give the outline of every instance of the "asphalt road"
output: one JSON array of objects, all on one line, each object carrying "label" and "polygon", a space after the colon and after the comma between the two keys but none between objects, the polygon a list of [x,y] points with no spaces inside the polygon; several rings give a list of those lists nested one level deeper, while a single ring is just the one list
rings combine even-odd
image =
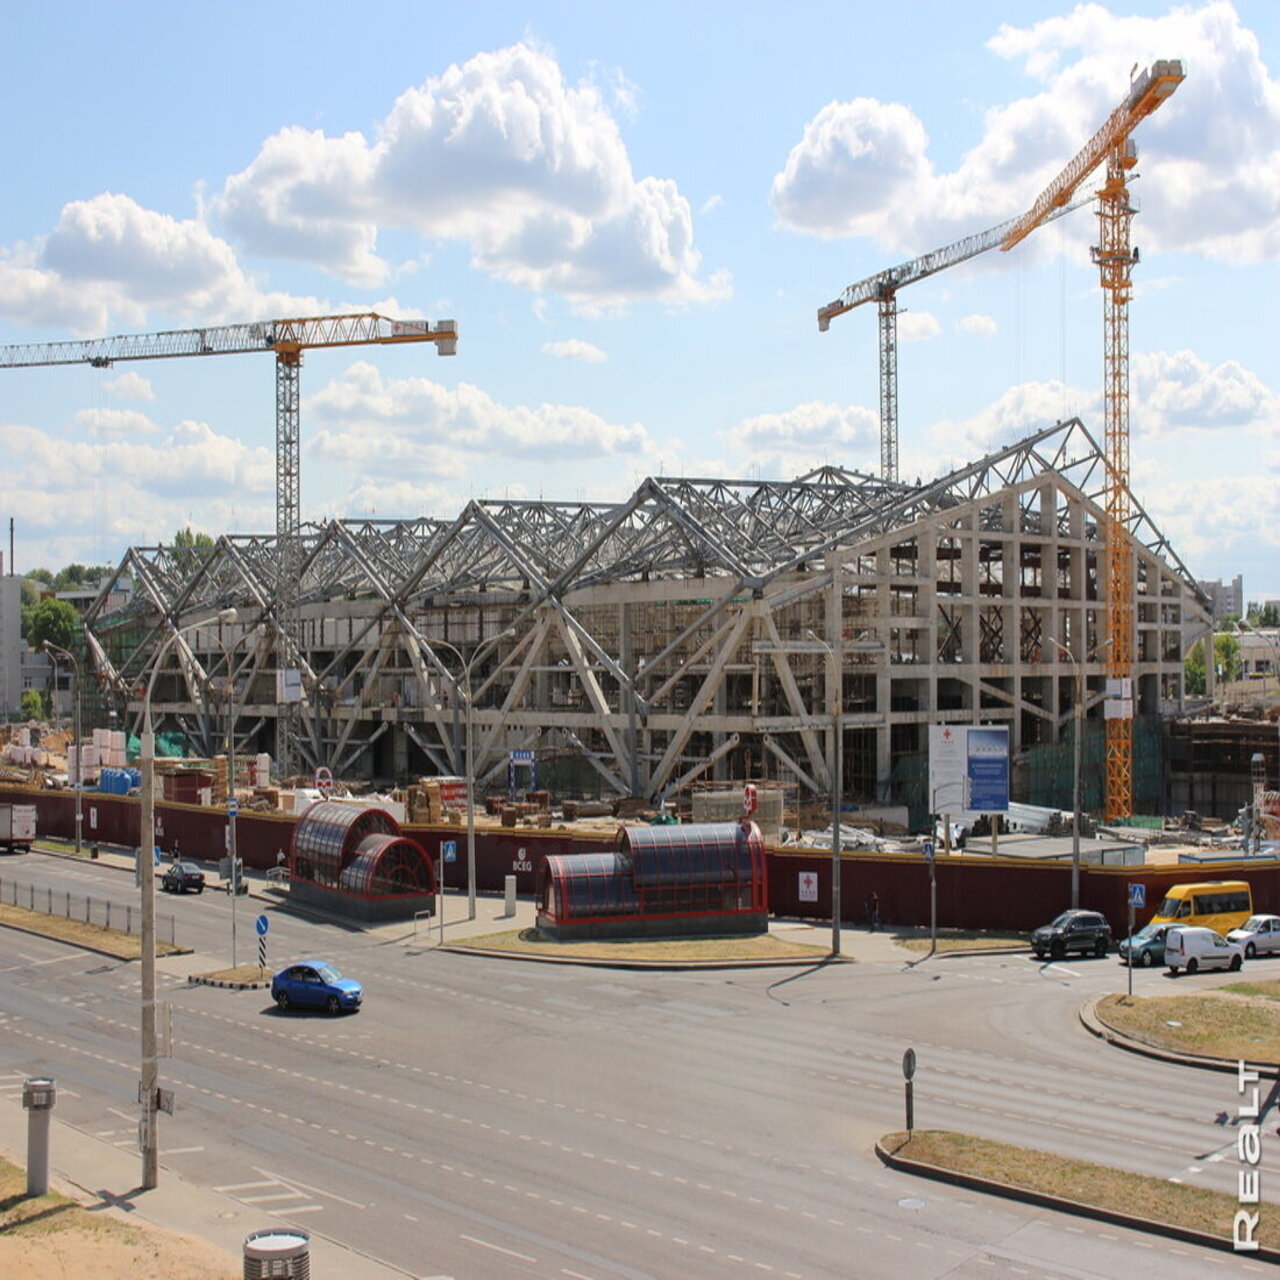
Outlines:
[{"label": "asphalt road", "polygon": [[[916,1049],[916,1126],[960,1129],[1235,1192],[1235,1079],[1146,1060],[1103,1046],[1080,1029],[1074,1011],[1091,995],[1124,987],[1115,958],[1044,965],[1027,956],[676,973],[610,971],[461,956],[413,945],[405,928],[368,934],[271,911],[270,964],[320,953],[365,982],[366,1007],[354,1017],[278,1013],[266,993],[186,985],[190,963],[159,962],[160,996],[173,1006],[173,1055],[161,1062],[162,1085],[175,1091],[175,1116],[161,1118],[162,1166],[252,1205],[263,1217],[336,1238],[413,1276],[618,1278],[717,1277],[1179,1277],[1262,1272],[1262,1265],[1227,1255],[914,1179],[882,1168],[870,1150],[877,1135],[903,1126],[902,1051]],[[0,929],[0,1092],[12,1097],[26,1075],[48,1072],[59,1078],[59,1118],[122,1147],[135,1144],[139,969],[40,939]],[[230,963],[230,899],[209,892],[158,901],[179,935],[217,966]],[[0,876],[133,901],[131,878],[108,868],[29,856],[0,862]],[[1280,1142],[1272,1109],[1264,1142],[1264,1218],[1280,1214]],[[237,903],[241,963],[257,949],[252,924],[263,903]],[[1190,989],[1149,970],[1134,975],[1137,994]]]}]

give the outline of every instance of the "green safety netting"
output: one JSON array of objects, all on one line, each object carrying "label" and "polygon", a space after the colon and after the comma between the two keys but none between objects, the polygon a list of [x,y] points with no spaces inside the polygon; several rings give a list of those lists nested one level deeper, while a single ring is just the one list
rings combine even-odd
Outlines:
[{"label": "green safety netting", "polygon": [[[156,733],[155,738],[155,753],[158,758],[181,758],[189,755],[189,747],[185,735],[178,733]],[[141,754],[141,741],[138,735],[130,734],[127,739],[127,759],[132,762],[137,760]]]}]

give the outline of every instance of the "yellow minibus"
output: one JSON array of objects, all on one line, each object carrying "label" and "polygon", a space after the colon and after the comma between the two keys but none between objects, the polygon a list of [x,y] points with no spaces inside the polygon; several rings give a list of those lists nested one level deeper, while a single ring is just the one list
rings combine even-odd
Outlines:
[{"label": "yellow minibus", "polygon": [[1175,923],[1179,925],[1207,927],[1224,936],[1229,930],[1241,927],[1253,912],[1250,883],[1242,881],[1205,881],[1170,885],[1150,924]]}]

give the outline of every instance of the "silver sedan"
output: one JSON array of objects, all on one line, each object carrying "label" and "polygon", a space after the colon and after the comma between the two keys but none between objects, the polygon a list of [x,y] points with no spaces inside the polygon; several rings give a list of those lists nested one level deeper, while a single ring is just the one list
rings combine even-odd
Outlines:
[{"label": "silver sedan", "polygon": [[1246,958],[1253,959],[1256,955],[1280,953],[1280,916],[1267,914],[1253,916],[1240,928],[1232,930],[1227,934],[1228,940],[1238,943],[1243,947]]}]

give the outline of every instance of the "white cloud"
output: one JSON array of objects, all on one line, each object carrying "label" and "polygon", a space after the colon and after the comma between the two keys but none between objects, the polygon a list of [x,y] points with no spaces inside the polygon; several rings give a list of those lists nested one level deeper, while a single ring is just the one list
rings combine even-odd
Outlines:
[{"label": "white cloud", "polygon": [[1157,436],[1181,429],[1195,429],[1237,432],[1244,428],[1273,435],[1280,432],[1280,398],[1253,373],[1234,360],[1212,366],[1189,350],[1172,353],[1162,352],[1135,354],[1131,365],[1134,402],[1134,424],[1143,435]]},{"label": "white cloud", "polygon": [[923,124],[906,105],[861,98],[846,103],[830,102],[806,125],[801,141],[791,150],[783,171],[773,179],[771,194],[773,209],[784,225],[829,239],[863,235],[884,237],[888,211],[907,223],[912,219],[901,214],[918,195],[937,183],[926,155],[928,140]]},{"label": "white cloud", "polygon": [[103,389],[107,394],[123,399],[147,401],[154,401],[156,397],[150,380],[131,370],[126,370],[103,384]]},{"label": "white cloud", "polygon": [[[688,202],[671,179],[633,176],[625,144],[600,90],[590,82],[567,86],[553,56],[524,43],[476,56],[401,94],[371,141],[354,132],[336,138],[294,127],[269,137],[247,169],[229,178],[211,207],[246,250],[308,261],[356,284],[379,283],[389,272],[376,250],[379,229],[402,229],[430,238],[469,243],[475,265],[520,288],[560,293],[585,313],[621,307],[644,299],[683,305],[726,297],[730,289],[727,273],[702,277]],[[635,96],[624,80],[611,85],[612,98],[626,109]]]},{"label": "white cloud", "polygon": [[86,335],[99,335],[118,327],[142,328],[152,310],[201,323],[233,322],[259,316],[313,314],[327,310],[317,299],[261,291],[237,263],[233,249],[199,221],[178,219],[145,209],[126,196],[107,193],[64,205],[56,228],[39,242],[0,254],[0,314],[19,322]]},{"label": "white cloud", "polygon": [[146,415],[134,410],[121,410],[99,407],[79,411],[75,416],[76,422],[80,424],[90,438],[115,439],[157,434],[161,429]]},{"label": "white cloud", "polygon": [[960,330],[964,332],[984,337],[991,337],[996,335],[998,328],[996,320],[990,315],[975,313],[962,317],[958,323]]},{"label": "white cloud", "polygon": [[580,339],[567,339],[544,343],[542,347],[543,353],[554,357],[590,363],[599,363],[607,361],[608,357],[606,353],[594,344]]},{"label": "white cloud", "polygon": [[451,390],[424,378],[388,380],[371,364],[359,361],[307,400],[307,421],[320,429],[313,431],[309,451],[326,462],[357,467],[366,474],[422,484],[427,476],[440,474],[463,475],[477,457],[547,463],[628,456],[641,460],[653,452],[650,436],[643,426],[612,424],[585,408],[565,405],[502,406],[477,387],[464,383]]},{"label": "white cloud", "polygon": [[1273,582],[1275,548],[1280,545],[1280,489],[1274,469],[1250,474],[1210,475],[1185,482],[1165,477],[1158,484],[1147,486],[1151,500],[1145,505],[1159,529],[1168,537],[1179,557],[1198,577],[1227,579],[1240,572],[1245,574],[1247,595],[1251,590],[1247,582]]},{"label": "white cloud", "polygon": [[[772,186],[772,206],[783,225],[826,238],[868,235],[890,250],[916,255],[1023,212],[1105,121],[1123,96],[1131,66],[1178,54],[1186,60],[1187,78],[1167,103],[1135,132],[1141,164],[1143,248],[1190,250],[1240,263],[1280,255],[1280,84],[1270,76],[1255,37],[1225,0],[1197,7],[1179,7],[1160,17],[1118,17],[1096,4],[1079,4],[1068,13],[1024,28],[1006,24],[986,45],[993,55],[1017,63],[1039,87],[1037,93],[986,112],[983,135],[950,173],[938,173],[930,157],[926,125],[905,105],[864,98],[828,104],[809,122]],[[1093,220],[1076,217],[1063,224],[1083,243],[1094,236]]]},{"label": "white cloud", "polygon": [[1041,428],[1077,415],[1101,445],[1102,429],[1099,393],[1065,388],[1059,381],[1018,384],[1009,388],[996,400],[967,419],[940,419],[927,430],[924,449],[913,456],[909,465],[906,458],[909,442],[904,442],[900,473],[904,475],[917,468],[923,476],[935,476],[967,464],[975,459],[1004,448]]},{"label": "white cloud", "polygon": [[144,440],[105,438],[87,441],[67,441],[22,424],[5,424],[6,466],[0,480],[0,501],[10,510],[21,511],[26,538],[44,546],[75,548],[67,559],[85,559],[85,548],[107,535],[112,545],[143,544],[170,537],[173,531],[191,521],[193,508],[198,508],[201,528],[274,528],[274,455],[270,450],[249,448],[201,423],[185,422]]},{"label": "white cloud", "polygon": [[782,412],[763,414],[747,418],[724,433],[724,455],[732,460],[730,475],[756,474],[772,478],[790,478],[821,464],[865,468],[868,457],[879,455],[879,415],[861,406],[842,406],[830,403],[808,402]]},{"label": "white cloud", "polygon": [[931,312],[920,310],[904,309],[899,312],[897,322],[899,340],[907,342],[927,341],[941,334],[940,324]]}]

